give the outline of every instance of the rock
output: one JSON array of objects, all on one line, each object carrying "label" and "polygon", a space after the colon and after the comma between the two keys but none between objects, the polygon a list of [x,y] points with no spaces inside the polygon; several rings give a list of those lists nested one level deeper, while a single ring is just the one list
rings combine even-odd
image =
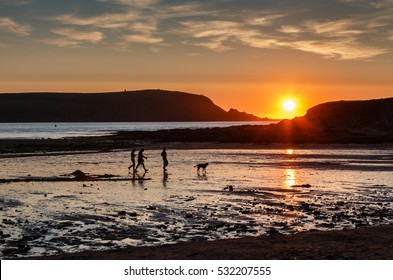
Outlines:
[{"label": "rock", "polygon": [[118,211],[118,216],[125,216],[127,214],[126,211],[120,211],[119,213]]},{"label": "rock", "polygon": [[279,234],[279,231],[275,228],[271,227],[273,228],[269,228],[267,231],[268,234],[270,235],[274,235]]},{"label": "rock", "polygon": [[302,184],[300,185],[293,185],[290,187],[295,188],[311,188],[311,185],[309,184]]},{"label": "rock", "polygon": [[78,170],[77,170],[70,174],[75,177],[73,178],[78,181],[93,181],[94,179],[93,177],[88,175],[82,171]]}]

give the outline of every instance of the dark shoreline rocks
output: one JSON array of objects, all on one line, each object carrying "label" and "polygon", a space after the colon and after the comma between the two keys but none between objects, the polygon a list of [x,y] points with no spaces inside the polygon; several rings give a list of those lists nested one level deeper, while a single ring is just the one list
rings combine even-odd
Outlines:
[{"label": "dark shoreline rocks", "polygon": [[251,237],[211,241],[205,241],[201,240],[160,246],[134,247],[104,251],[89,251],[71,254],[63,254],[26,259],[47,260],[120,260],[130,259],[151,260],[204,259],[227,260],[231,259],[278,260],[328,260],[332,259],[337,260],[345,259],[350,260],[393,260],[393,225],[383,225],[375,227],[365,227],[352,230],[313,231],[290,235],[283,235],[273,230],[269,236]]}]

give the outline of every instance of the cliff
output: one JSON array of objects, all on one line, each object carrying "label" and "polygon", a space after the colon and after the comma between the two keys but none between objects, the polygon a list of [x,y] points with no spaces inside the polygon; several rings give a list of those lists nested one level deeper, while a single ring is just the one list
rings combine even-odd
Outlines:
[{"label": "cliff", "polygon": [[86,94],[76,93],[34,93],[0,94],[0,122],[133,122],[156,121],[257,121],[262,119],[255,116],[237,111],[232,109],[228,112],[224,111],[205,96],[181,92],[158,90],[143,90],[137,91]]}]

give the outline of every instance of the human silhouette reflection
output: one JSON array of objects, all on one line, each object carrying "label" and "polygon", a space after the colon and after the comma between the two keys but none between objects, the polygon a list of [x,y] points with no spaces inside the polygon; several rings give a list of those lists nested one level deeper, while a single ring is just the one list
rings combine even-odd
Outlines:
[{"label": "human silhouette reflection", "polygon": [[139,186],[143,187],[144,185],[145,178],[146,172],[146,171],[142,174],[143,175],[137,174],[137,179]]},{"label": "human silhouette reflection", "polygon": [[168,173],[169,172],[165,171],[163,173],[163,178],[162,182],[164,187],[166,188],[167,187],[168,179]]},{"label": "human silhouette reflection", "polygon": [[132,177],[131,181],[133,186],[136,186],[136,182],[138,182],[138,185],[143,186],[145,179],[146,172],[142,173],[144,174],[140,174],[136,172],[134,173],[132,173]]}]

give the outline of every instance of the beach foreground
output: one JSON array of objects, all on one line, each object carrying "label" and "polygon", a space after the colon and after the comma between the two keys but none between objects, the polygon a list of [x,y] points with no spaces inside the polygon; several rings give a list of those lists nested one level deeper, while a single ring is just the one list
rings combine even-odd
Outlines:
[{"label": "beach foreground", "polygon": [[305,232],[293,235],[271,234],[270,236],[250,237],[236,239],[196,242],[185,242],[176,244],[147,247],[130,247],[116,250],[100,251],[88,251],[79,253],[59,255],[35,258],[36,259],[65,260],[123,260],[127,259],[150,260],[201,259],[274,259],[285,260],[300,259],[311,260],[342,259],[365,260],[393,260],[393,225],[385,225],[376,227],[358,228],[353,230],[343,231],[342,230]]}]

